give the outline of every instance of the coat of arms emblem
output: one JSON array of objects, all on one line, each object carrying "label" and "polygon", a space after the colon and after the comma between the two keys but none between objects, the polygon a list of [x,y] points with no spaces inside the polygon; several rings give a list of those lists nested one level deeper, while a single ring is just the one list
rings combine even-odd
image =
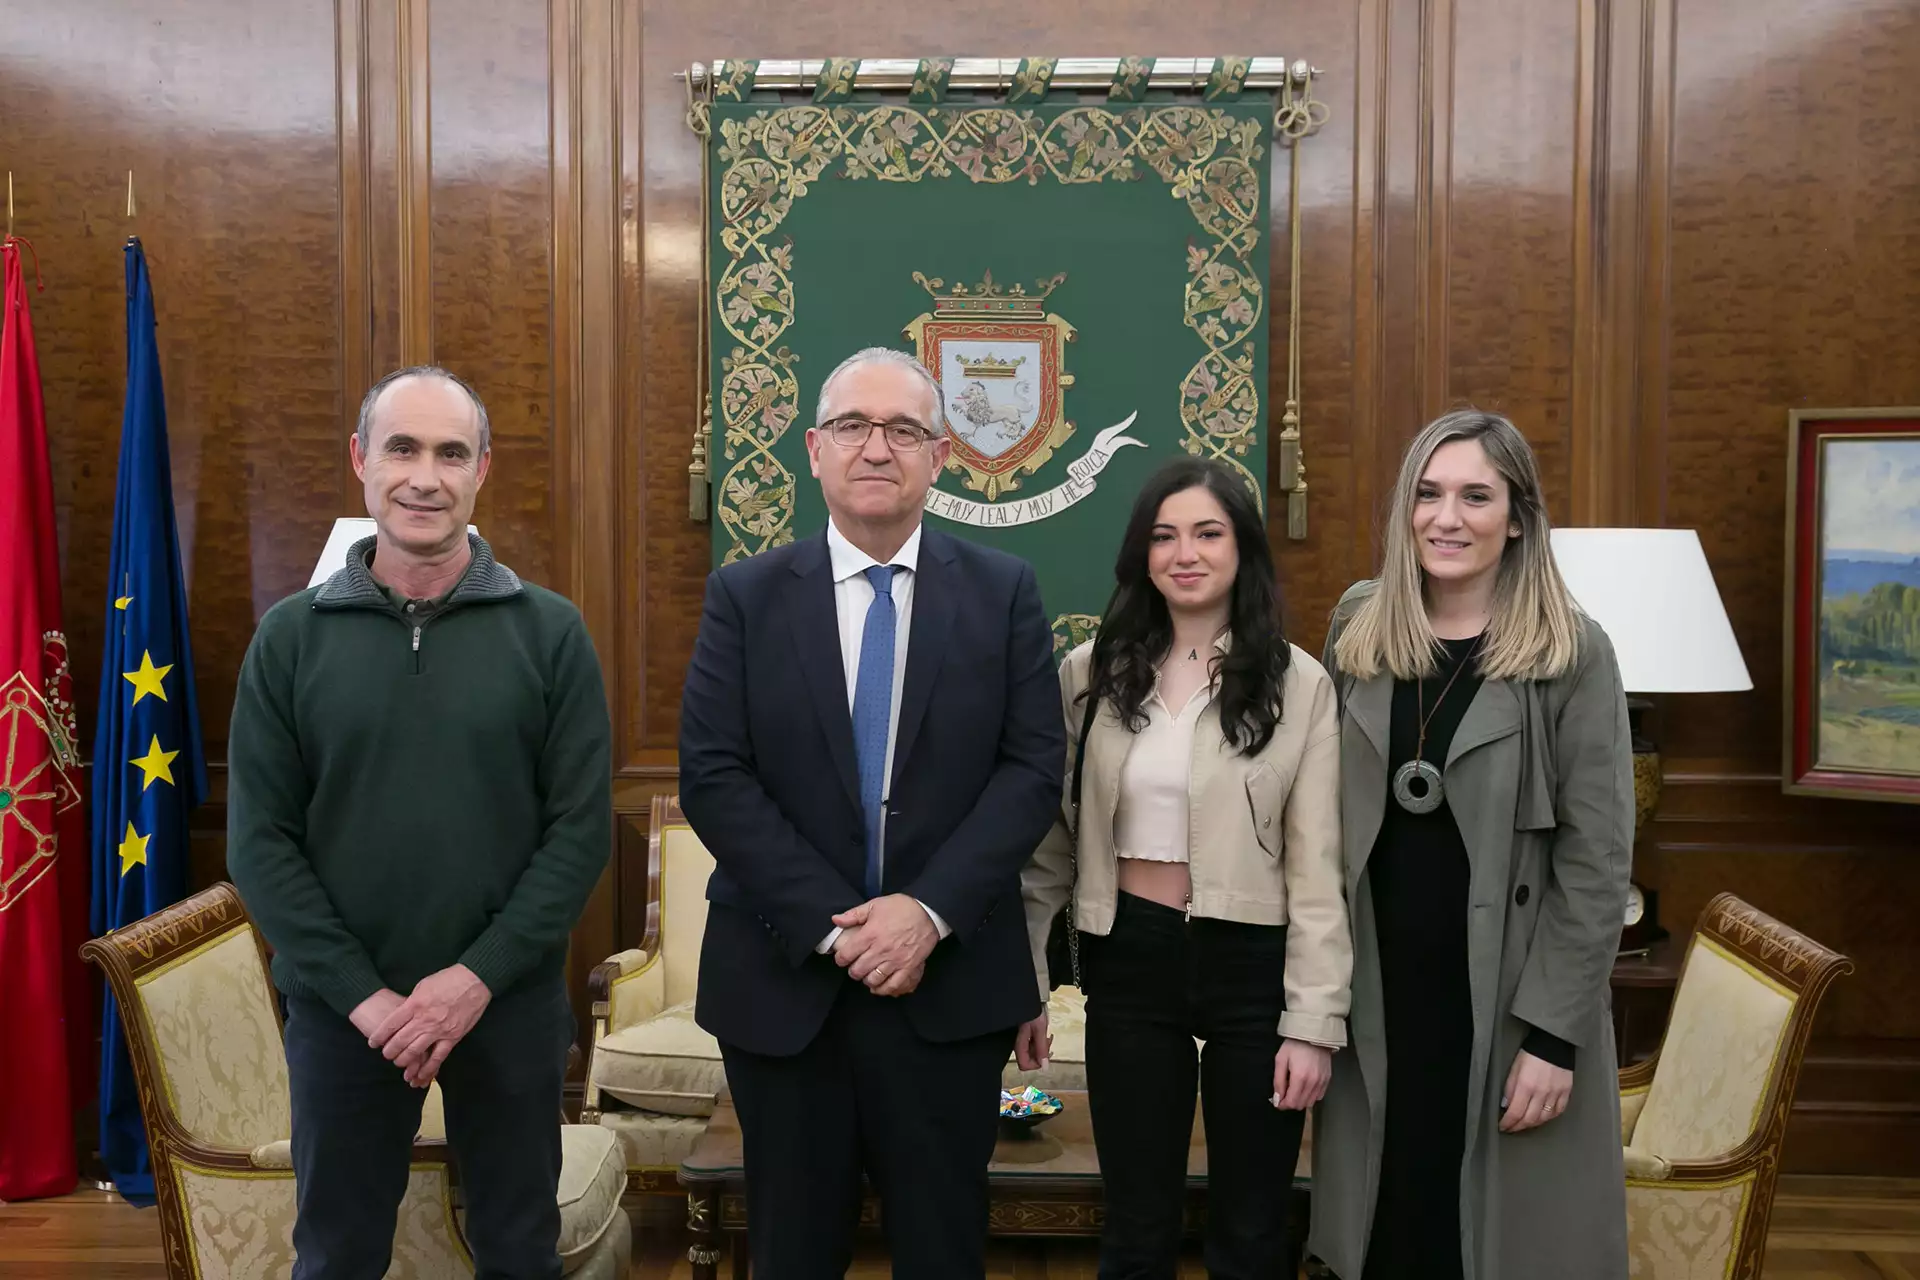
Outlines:
[{"label": "coat of arms emblem", "polygon": [[1045,298],[1067,278],[1062,274],[1037,282],[1031,294],[1022,284],[1004,288],[995,283],[990,271],[976,288],[956,284],[948,294],[939,293],[945,282],[915,271],[914,278],[933,298],[935,308],[905,325],[904,335],[915,343],[917,356],[941,384],[944,414],[952,446],[947,468],[965,476],[965,485],[991,502],[1019,487],[1020,475],[1036,472],[1075,431],[1065,415],[1063,393],[1074,381],[1062,368],[1065,344],[1076,338],[1071,324],[1046,310]]}]

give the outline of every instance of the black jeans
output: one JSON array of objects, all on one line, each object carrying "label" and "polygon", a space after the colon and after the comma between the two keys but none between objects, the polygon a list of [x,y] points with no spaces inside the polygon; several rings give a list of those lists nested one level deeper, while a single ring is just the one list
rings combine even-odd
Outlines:
[{"label": "black jeans", "polygon": [[[564,985],[558,975],[533,979],[493,999],[471,1032],[450,1052],[439,1073],[447,1128],[465,1204],[464,1225],[478,1280],[559,1280],[557,1186],[561,1167],[561,1097],[566,1054],[574,1030]],[[317,998],[289,997],[285,1038],[292,1102],[292,1147],[297,1199],[294,1280],[380,1280],[389,1266],[398,1209],[409,1176],[410,1152],[426,1098],[349,1023]]]},{"label": "black jeans", "polygon": [[1300,1246],[1288,1236],[1288,1201],[1306,1114],[1272,1107],[1279,1020],[1284,1008],[1285,928],[1186,918],[1177,910],[1122,892],[1109,936],[1081,935],[1086,1005],[1086,1058],[1090,1110],[1107,1205],[1098,1265],[1100,1280],[1172,1280],[1177,1271],[1196,1083],[1203,1105],[1208,1175],[1205,1260],[1209,1276],[1234,1280],[1286,1276]]}]

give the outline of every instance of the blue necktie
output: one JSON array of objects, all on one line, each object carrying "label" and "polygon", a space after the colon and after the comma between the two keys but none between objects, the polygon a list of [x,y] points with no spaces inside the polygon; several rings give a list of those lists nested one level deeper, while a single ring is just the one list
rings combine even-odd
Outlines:
[{"label": "blue necktie", "polygon": [[871,898],[881,895],[881,833],[886,761],[892,705],[896,625],[896,611],[891,592],[894,565],[875,565],[864,570],[875,592],[864,622],[851,718],[860,780],[860,797],[866,820],[866,888]]}]

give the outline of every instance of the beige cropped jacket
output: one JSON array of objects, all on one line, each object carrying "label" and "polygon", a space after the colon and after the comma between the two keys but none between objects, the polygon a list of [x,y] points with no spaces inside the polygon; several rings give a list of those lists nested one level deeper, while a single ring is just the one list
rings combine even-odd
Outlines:
[{"label": "beige cropped jacket", "polygon": [[[1353,956],[1345,889],[1339,804],[1339,729],[1335,686],[1320,663],[1295,645],[1282,687],[1282,717],[1265,749],[1249,758],[1225,744],[1216,701],[1206,707],[1196,728],[1190,774],[1189,866],[1192,916],[1287,927],[1283,1014],[1280,1035],[1336,1049],[1346,1044]],[[1042,999],[1050,992],[1045,946],[1052,921],[1072,893],[1077,928],[1104,937],[1112,928],[1118,896],[1114,827],[1121,771],[1133,738],[1111,705],[1101,706],[1088,736],[1079,816],[1073,812],[1069,790],[1085,708],[1077,701],[1089,678],[1092,641],[1075,649],[1061,666],[1060,682],[1069,746],[1060,815],[1022,874],[1025,912]]]}]

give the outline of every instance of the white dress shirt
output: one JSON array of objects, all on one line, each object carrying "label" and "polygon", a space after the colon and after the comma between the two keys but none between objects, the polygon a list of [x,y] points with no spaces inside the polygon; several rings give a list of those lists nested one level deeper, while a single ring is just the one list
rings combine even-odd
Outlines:
[{"label": "white dress shirt", "polygon": [[[835,604],[850,717],[855,696],[866,618],[876,594],[864,571],[880,563],[852,544],[829,518],[826,536],[835,596]],[[892,777],[907,659],[912,606],[922,530],[919,525],[887,563],[896,567],[892,582],[895,619],[893,674],[881,812],[880,855],[884,867],[886,810]],[[921,903],[943,939],[952,931],[936,912]],[[842,930],[836,926],[815,949],[823,954],[831,950]]]}]

